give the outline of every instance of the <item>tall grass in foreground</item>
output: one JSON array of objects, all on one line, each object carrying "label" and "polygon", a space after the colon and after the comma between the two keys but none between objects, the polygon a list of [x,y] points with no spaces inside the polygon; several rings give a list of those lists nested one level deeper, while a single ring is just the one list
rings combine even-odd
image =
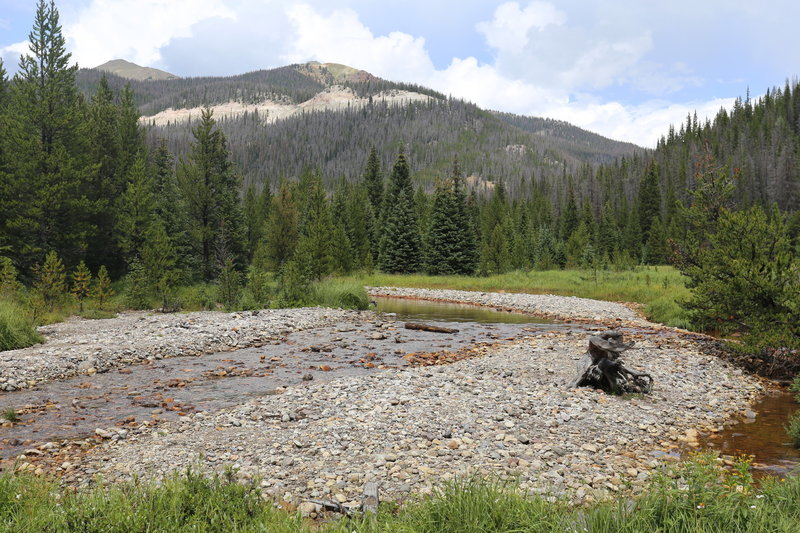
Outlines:
[{"label": "tall grass in foreground", "polygon": [[716,456],[705,454],[656,475],[644,493],[634,500],[623,496],[613,501],[582,508],[522,495],[513,484],[481,479],[460,480],[443,486],[433,494],[400,506],[385,503],[378,515],[312,524],[261,499],[257,484],[238,485],[231,475],[202,476],[192,472],[167,478],[160,483],[131,483],[97,488],[75,494],[61,489],[55,484],[30,476],[0,475],[0,531],[19,532],[129,532],[164,531],[386,533],[513,533],[519,532],[666,533],[797,532],[800,521],[800,478],[769,479],[756,486],[743,461],[731,470],[722,470]]},{"label": "tall grass in foreground", "polygon": [[523,272],[519,271],[486,277],[460,276],[395,275],[378,273],[358,277],[346,278],[370,286],[396,286],[422,288],[434,288],[479,291],[500,291],[539,294],[552,294],[590,298],[600,300],[622,302],[633,302],[641,304],[645,315],[651,320],[672,326],[686,328],[690,325],[678,302],[689,297],[690,292],[685,285],[685,278],[674,268],[666,266],[653,267],[640,267],[625,271],[601,270],[560,270]]},{"label": "tall grass in foreground", "polygon": [[5,300],[0,300],[0,351],[22,348],[44,341],[43,337],[37,332],[33,323],[20,305],[11,301]]}]

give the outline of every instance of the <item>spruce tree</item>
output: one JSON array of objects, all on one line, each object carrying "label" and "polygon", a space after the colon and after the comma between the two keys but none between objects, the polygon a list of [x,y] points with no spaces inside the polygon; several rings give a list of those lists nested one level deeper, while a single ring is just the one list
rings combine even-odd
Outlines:
[{"label": "spruce tree", "polygon": [[385,202],[385,212],[380,245],[379,266],[383,271],[391,273],[406,273],[417,272],[421,265],[421,238],[420,234],[413,188],[411,183],[409,166],[402,147],[399,152],[392,171],[389,190]]},{"label": "spruce tree", "polygon": [[164,310],[175,310],[174,299],[174,291],[180,279],[176,249],[168,235],[163,222],[156,216],[147,228],[142,245],[141,260],[150,291],[158,297]]},{"label": "spruce tree", "polygon": [[333,242],[332,237],[335,230],[326,195],[319,174],[315,173],[309,173],[303,186],[305,194],[297,251],[297,261],[300,267],[304,269],[306,277],[310,279],[320,279],[332,272],[333,266]]},{"label": "spruce tree", "polygon": [[508,206],[504,182],[500,181],[494,186],[492,198],[482,211],[482,240],[480,254],[480,271],[484,274],[494,274],[506,272],[510,266],[510,226],[508,212]]},{"label": "spruce tree", "polygon": [[374,213],[380,212],[383,204],[384,188],[383,177],[381,171],[381,167],[377,152],[374,147],[370,151],[363,176],[363,181],[366,187],[370,202]]},{"label": "spruce tree", "polygon": [[72,293],[79,302],[79,312],[83,313],[83,301],[90,296],[91,292],[92,275],[84,261],[81,261],[72,274]]},{"label": "spruce tree", "polygon": [[656,217],[661,218],[661,197],[659,181],[659,170],[656,162],[652,162],[648,165],[640,186],[639,203],[638,202],[639,225],[642,232],[642,244],[646,243],[650,236],[650,229],[653,224]]},{"label": "spruce tree", "polygon": [[9,257],[0,256],[0,298],[13,299],[16,295],[17,292],[22,286],[18,279],[18,274],[17,270],[14,266],[13,262]]},{"label": "spruce tree", "polygon": [[97,268],[101,263],[111,266],[113,272],[119,273],[124,265],[114,236],[116,209],[115,199],[121,195],[125,188],[125,175],[118,172],[121,151],[117,117],[118,110],[114,103],[114,95],[104,74],[89,106],[89,119],[86,124],[90,158],[94,165],[90,180],[86,182],[85,194],[90,204],[90,221],[95,228],[94,236],[88,241],[87,258],[90,267]]},{"label": "spruce tree", "polygon": [[98,309],[103,309],[108,300],[114,293],[113,289],[111,286],[111,280],[108,274],[107,268],[103,265],[101,265],[98,271],[97,277],[93,292],[93,296],[98,300]]},{"label": "spruce tree", "polygon": [[377,237],[376,222],[366,187],[360,183],[346,199],[344,223],[353,256],[352,268],[361,269],[373,264],[373,246]]},{"label": "spruce tree", "polygon": [[207,107],[202,113],[200,122],[193,132],[194,140],[187,158],[183,159],[179,167],[178,178],[182,195],[186,203],[189,226],[188,233],[192,253],[198,261],[201,279],[214,280],[221,260],[225,261],[227,255],[233,257],[237,265],[243,261],[244,241],[243,215],[238,197],[240,178],[233,168],[224,134],[218,129],[211,110]]},{"label": "spruce tree", "polygon": [[276,195],[273,199],[263,242],[265,250],[264,254],[268,266],[275,271],[279,270],[294,256],[299,236],[299,212],[291,186],[287,182],[282,182]]},{"label": "spruce tree", "polygon": [[470,275],[475,271],[477,260],[477,254],[473,228],[467,210],[466,195],[463,189],[463,179],[456,159],[450,180],[438,183],[434,194],[431,221],[428,232],[427,245],[426,270],[433,275],[447,275],[451,274]]},{"label": "spruce tree", "polygon": [[147,171],[144,160],[140,155],[130,169],[125,190],[118,202],[118,216],[116,220],[116,235],[118,246],[128,264],[134,259],[140,257],[146,234],[154,216],[155,202],[152,179]]},{"label": "spruce tree", "polygon": [[451,188],[451,182],[439,181],[434,192],[431,223],[429,228],[427,237],[426,270],[429,275],[451,275],[456,273],[452,263],[452,259],[456,253],[458,230],[456,226],[454,200]]},{"label": "spruce tree", "polygon": [[47,250],[55,250],[71,263],[77,263],[85,249],[85,241],[90,229],[81,196],[81,188],[86,169],[80,157],[84,150],[84,136],[79,134],[80,102],[75,83],[76,65],[71,65],[60,26],[58,12],[53,2],[38,1],[33,28],[29,36],[29,53],[22,56],[10,93],[10,100],[2,127],[0,153],[6,154],[7,162],[0,204],[0,216],[4,227],[0,231],[5,237],[5,244],[10,245],[18,255],[18,265],[28,275],[32,266],[43,258]]},{"label": "spruce tree", "polygon": [[36,290],[41,297],[47,309],[52,310],[62,299],[66,293],[66,272],[62,261],[56,252],[52,250],[46,254],[44,263],[35,267],[35,281],[34,286]]}]

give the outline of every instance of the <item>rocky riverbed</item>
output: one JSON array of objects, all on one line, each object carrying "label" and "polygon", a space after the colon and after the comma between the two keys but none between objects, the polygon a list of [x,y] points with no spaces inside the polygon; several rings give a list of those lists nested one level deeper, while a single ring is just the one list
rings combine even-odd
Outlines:
[{"label": "rocky riverbed", "polygon": [[[215,471],[231,465],[241,478],[258,478],[265,495],[296,503],[311,499],[329,499],[355,505],[366,481],[380,482],[383,498],[400,499],[412,493],[423,493],[451,478],[474,473],[518,477],[524,490],[588,501],[631,487],[636,491],[666,459],[677,457],[678,449],[697,446],[698,432],[719,431],[731,417],[747,416],[748,404],[764,389],[757,380],[704,351],[694,338],[661,328],[655,329],[625,306],[576,298],[442,291],[372,289],[372,293],[475,303],[626,327],[627,340],[637,340],[637,347],[624,354],[627,365],[651,373],[656,383],[652,395],[615,398],[589,389],[568,390],[564,385],[573,377],[575,363],[586,349],[586,330],[537,332],[510,342],[476,351],[475,356],[448,365],[390,369],[287,388],[221,411],[190,414],[178,421],[156,425],[135,424],[121,428],[100,428],[95,438],[71,444],[45,443],[21,456],[18,468],[55,472],[69,484],[84,485],[99,475],[110,481],[157,476],[192,465]],[[261,317],[279,329],[290,327],[291,318],[322,322],[342,317],[342,311],[296,310],[275,312],[274,320]],[[228,314],[228,330],[243,317]],[[148,335],[157,335],[161,328],[153,326]],[[212,319],[224,325],[226,314]],[[101,340],[103,327],[97,326],[95,334]],[[138,342],[158,344],[152,337]],[[144,322],[165,318],[144,316]],[[193,347],[190,335],[181,341]]]},{"label": "rocky riverbed", "polygon": [[173,314],[138,312],[121,313],[115,319],[89,320],[74,317],[60,323],[40,327],[39,331],[46,339],[45,343],[23,349],[0,352],[0,391],[12,391],[59,379],[63,379],[80,374],[102,373],[111,369],[145,361],[180,356],[192,356],[258,346],[293,331],[328,325],[348,317],[357,318],[359,313],[321,308],[304,308],[231,313],[213,312],[200,312]]}]

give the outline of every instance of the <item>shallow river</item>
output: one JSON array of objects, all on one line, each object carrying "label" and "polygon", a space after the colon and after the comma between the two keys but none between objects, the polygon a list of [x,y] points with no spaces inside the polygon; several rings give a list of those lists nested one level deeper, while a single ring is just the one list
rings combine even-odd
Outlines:
[{"label": "shallow river", "polygon": [[[537,330],[570,327],[533,317],[463,305],[440,303],[415,303],[381,298],[378,303],[375,320],[356,323],[349,321],[332,326],[296,332],[265,346],[194,357],[182,357],[158,360],[90,376],[79,376],[66,380],[44,384],[33,389],[0,394],[0,410],[14,408],[22,420],[11,428],[0,427],[0,458],[10,458],[37,444],[65,439],[85,438],[94,434],[96,429],[137,425],[143,421],[167,420],[198,411],[211,411],[239,404],[252,397],[272,394],[278,387],[301,386],[309,380],[328,380],[339,376],[379,371],[383,368],[408,365],[405,355],[422,352],[451,352],[477,345],[501,342]],[[460,330],[455,335],[403,329],[406,319]]]},{"label": "shallow river", "polygon": [[[523,335],[556,329],[583,330],[588,326],[558,323],[529,316],[467,305],[385,298],[377,298],[375,321],[339,323],[333,326],[296,332],[265,346],[202,356],[159,360],[91,376],[81,376],[31,389],[0,395],[0,409],[14,408],[21,413],[21,422],[10,428],[0,427],[0,459],[12,457],[35,445],[50,441],[90,437],[99,428],[176,418],[197,411],[211,411],[239,404],[251,397],[272,394],[278,387],[301,386],[311,380],[329,380],[342,375],[375,372],[381,369],[407,365],[406,354],[423,352],[452,352],[478,345],[507,341]],[[717,434],[704,436],[701,443],[728,455],[754,454],[754,467],[762,473],[785,474],[800,464],[800,451],[791,446],[783,428],[788,416],[798,407],[788,392],[774,391],[753,407],[756,419],[738,423]],[[406,321],[421,322],[458,329],[455,335],[403,329]]]}]

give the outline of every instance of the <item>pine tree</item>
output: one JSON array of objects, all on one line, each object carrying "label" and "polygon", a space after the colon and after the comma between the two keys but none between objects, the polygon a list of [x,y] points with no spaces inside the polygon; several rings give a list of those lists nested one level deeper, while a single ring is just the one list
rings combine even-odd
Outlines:
[{"label": "pine tree", "polygon": [[383,271],[391,273],[406,273],[417,272],[421,265],[421,239],[413,188],[411,183],[409,166],[402,147],[399,152],[392,171],[389,190],[385,202],[384,221],[382,225],[379,258],[379,266]]},{"label": "pine tree", "polygon": [[116,206],[114,200],[120,196],[124,190],[126,176],[118,173],[121,146],[117,118],[118,111],[114,103],[114,95],[108,84],[104,74],[92,99],[89,111],[89,119],[85,124],[89,141],[89,155],[95,167],[85,189],[85,196],[91,204],[89,220],[94,227],[94,236],[88,241],[87,258],[94,269],[101,264],[111,265],[113,272],[120,272],[124,265],[114,237]]},{"label": "pine tree", "polygon": [[111,296],[113,296],[114,292],[111,286],[111,281],[107,269],[105,265],[101,265],[98,271],[97,277],[93,292],[93,296],[97,299],[99,309],[103,309],[106,303]]},{"label": "pine tree", "polygon": [[383,204],[384,186],[380,162],[374,146],[369,154],[363,176],[363,181],[366,187],[370,202],[374,213],[380,212]]},{"label": "pine tree", "polygon": [[79,312],[83,313],[83,303],[86,298],[90,296],[91,292],[92,275],[84,261],[81,261],[72,274],[72,288],[71,292],[75,296],[79,303]]},{"label": "pine tree", "polygon": [[147,171],[143,157],[138,157],[130,169],[128,176],[128,183],[124,192],[118,202],[118,216],[116,220],[116,236],[119,248],[128,264],[135,258],[140,258],[141,253],[146,234],[154,216],[155,204],[152,180]]},{"label": "pine tree", "polygon": [[35,280],[34,287],[41,297],[47,309],[51,310],[62,300],[66,293],[66,272],[62,261],[55,251],[49,251],[45,257],[45,262],[41,265],[37,265],[34,270],[35,276]]},{"label": "pine tree", "polygon": [[5,235],[5,242],[17,252],[17,263],[25,274],[43,258],[47,250],[55,250],[71,263],[76,263],[85,250],[84,243],[90,230],[80,192],[85,170],[78,156],[83,152],[83,136],[78,133],[80,102],[75,85],[76,65],[69,66],[70,59],[61,30],[58,12],[53,3],[38,0],[33,28],[29,36],[30,52],[21,58],[18,72],[11,87],[10,100],[2,129],[0,153],[7,154],[7,168],[0,200],[0,220],[3,224],[0,233]]},{"label": "pine tree", "polygon": [[659,182],[659,170],[656,162],[651,162],[648,166],[640,186],[639,203],[639,223],[642,233],[642,243],[646,243],[650,236],[650,229],[653,224],[656,217],[661,218],[661,196]]},{"label": "pine tree", "polygon": [[300,267],[304,269],[306,277],[310,279],[320,279],[330,273],[333,268],[333,244],[332,235],[335,230],[326,195],[319,174],[315,173],[309,173],[304,177],[305,183],[300,184],[305,190],[304,206],[302,213],[300,232],[297,248],[297,261]]},{"label": "pine tree", "polygon": [[278,194],[274,196],[263,243],[265,248],[265,255],[269,267],[276,271],[280,270],[286,262],[291,259],[295,252],[299,236],[299,213],[292,189],[288,183],[282,182],[279,188]]},{"label": "pine tree", "polygon": [[225,249],[238,265],[243,260],[244,244],[243,216],[238,196],[240,180],[233,167],[224,134],[216,128],[212,110],[205,108],[202,113],[200,124],[193,130],[194,142],[187,158],[181,161],[178,177],[182,195],[186,202],[189,225],[189,236],[193,254],[198,260],[201,279],[213,280],[218,267],[218,249]]},{"label": "pine tree", "polygon": [[9,83],[6,70],[2,58],[0,58],[0,114],[4,111],[8,101],[10,89],[9,88]]},{"label": "pine tree", "polygon": [[174,299],[174,291],[179,281],[180,275],[176,250],[167,233],[164,224],[159,218],[155,217],[146,230],[141,251],[141,260],[149,288],[160,299],[163,310],[175,310]]}]

